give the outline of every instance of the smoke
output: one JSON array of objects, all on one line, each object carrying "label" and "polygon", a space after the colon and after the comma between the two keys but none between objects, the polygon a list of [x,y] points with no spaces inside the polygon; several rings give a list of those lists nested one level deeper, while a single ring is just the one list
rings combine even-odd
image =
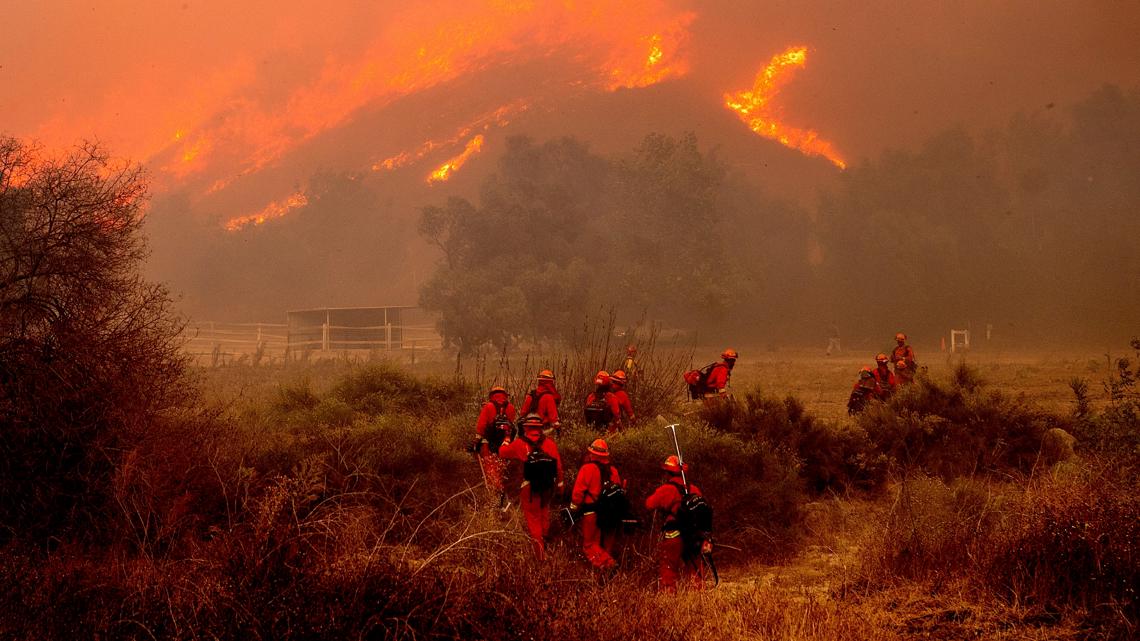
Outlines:
[{"label": "smoke", "polygon": [[[951,3],[735,1],[542,2],[523,0],[351,3],[277,1],[140,3],[123,0],[84,5],[61,0],[8,6],[0,49],[0,131],[39,140],[48,152],[87,139],[100,139],[112,153],[147,164],[153,184],[153,273],[186,293],[187,306],[197,314],[267,316],[302,299],[323,305],[414,298],[418,277],[395,271],[427,271],[432,261],[412,233],[416,208],[453,194],[474,195],[501,155],[508,135],[526,134],[537,140],[573,134],[601,155],[629,151],[649,132],[696,132],[701,143],[770,194],[802,206],[806,225],[819,189],[834,187],[842,173],[821,158],[808,158],[757,136],[724,105],[726,95],[755,85],[756,73],[790,45],[807,45],[809,60],[779,89],[780,122],[827,140],[835,156],[855,167],[889,149],[913,149],[947,127],[960,126],[979,134],[1003,127],[1014,112],[1046,113],[1053,105],[1073,104],[1107,81],[1129,87],[1140,80],[1140,49],[1134,45],[1140,10],[1134,3],[1079,4],[966,0]],[[381,283],[355,289],[347,276],[305,277],[306,293],[276,284],[285,254],[296,273],[330,273],[329,256],[385,249]],[[256,305],[234,292],[251,286],[261,291]],[[826,250],[809,238],[810,254],[817,265]],[[427,183],[436,170],[448,179]]]}]

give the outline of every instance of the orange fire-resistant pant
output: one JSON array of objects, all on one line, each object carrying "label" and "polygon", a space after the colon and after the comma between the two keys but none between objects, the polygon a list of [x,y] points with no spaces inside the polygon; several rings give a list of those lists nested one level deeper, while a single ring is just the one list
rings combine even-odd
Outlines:
[{"label": "orange fire-resistant pant", "polygon": [[583,551],[590,563],[595,567],[601,569],[615,566],[616,562],[612,555],[615,537],[613,532],[603,532],[597,523],[597,516],[595,512],[588,512],[583,515],[582,522]]},{"label": "orange fire-resistant pant", "polygon": [[520,494],[520,503],[528,533],[532,539],[536,558],[541,561],[545,559],[545,539],[548,535],[550,530],[550,515],[552,498],[548,492],[546,497],[539,493],[532,494],[530,486],[528,482],[522,488]]},{"label": "orange fire-resistant pant", "polygon": [[683,558],[683,543],[679,531],[673,530],[666,530],[658,549],[659,575],[659,589],[664,592],[675,593],[677,589],[678,581],[683,579],[689,581],[692,588],[701,589],[703,582],[703,574],[699,559],[687,561]]},{"label": "orange fire-resistant pant", "polygon": [[497,496],[503,491],[503,484],[506,471],[506,467],[505,462],[496,455],[490,452],[485,443],[479,455],[479,463],[482,469],[485,482],[487,488],[490,493]]}]

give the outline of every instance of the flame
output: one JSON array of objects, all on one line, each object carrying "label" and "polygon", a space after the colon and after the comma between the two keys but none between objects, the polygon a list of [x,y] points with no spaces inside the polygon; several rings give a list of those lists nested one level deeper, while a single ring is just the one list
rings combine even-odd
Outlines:
[{"label": "flame", "polygon": [[[95,99],[59,102],[46,114],[25,110],[29,133],[53,147],[66,148],[78,139],[98,136],[123,156],[156,163],[174,186],[193,176],[207,187],[223,177],[252,172],[272,164],[316,136],[347,122],[362,108],[378,109],[400,98],[496,67],[547,57],[567,62],[553,82],[561,86],[605,90],[644,87],[688,73],[685,45],[695,13],[678,11],[665,0],[581,0],[549,3],[530,0],[443,0],[432,3],[387,3],[332,14],[328,20],[314,21],[305,12],[275,5],[251,9],[246,17],[257,30],[233,29],[229,36],[198,28],[206,24],[186,24],[190,48],[155,47],[162,39],[124,40],[123,46],[145,51],[150,64],[113,69],[100,84]],[[287,81],[266,72],[266,59],[289,65]],[[131,28],[142,27],[141,18],[132,14],[121,17]],[[374,21],[373,28],[360,28],[362,19]]]},{"label": "flame", "polygon": [[225,229],[232,232],[240,230],[250,225],[259,225],[269,220],[284,216],[292,210],[308,205],[308,199],[303,192],[299,191],[282,200],[271,203],[257,213],[234,218],[225,223]]},{"label": "flame", "polygon": [[478,153],[482,148],[484,140],[484,136],[480,133],[467,142],[464,149],[461,153],[445,162],[430,174],[427,178],[428,184],[447,181],[453,173],[459,170],[471,156]]},{"label": "flame", "polygon": [[846,163],[831,143],[821,138],[815,130],[792,127],[782,123],[777,112],[770,103],[784,85],[791,80],[795,70],[806,65],[808,47],[794,46],[775,56],[757,75],[752,89],[725,95],[725,106],[731,110],[757,134],[773,140],[807,155],[821,155],[841,169],[846,169]]},{"label": "flame", "polygon": [[391,171],[420,160],[433,151],[440,148],[457,145],[462,141],[470,136],[472,131],[479,129],[485,132],[495,128],[500,128],[508,125],[514,114],[527,110],[530,106],[525,100],[519,99],[478,117],[471,122],[459,128],[453,136],[442,140],[429,140],[422,143],[413,150],[405,150],[374,163],[371,168],[374,171]]}]

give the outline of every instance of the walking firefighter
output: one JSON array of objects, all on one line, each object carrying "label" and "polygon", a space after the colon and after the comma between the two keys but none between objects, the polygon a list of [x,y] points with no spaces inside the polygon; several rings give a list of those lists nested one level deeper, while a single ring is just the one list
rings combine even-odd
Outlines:
[{"label": "walking firefighter", "polygon": [[538,560],[545,560],[545,541],[550,532],[552,504],[556,490],[560,492],[564,486],[562,462],[556,443],[543,432],[544,423],[540,415],[531,413],[525,416],[522,422],[523,435],[500,448],[499,455],[502,459],[522,461],[523,475],[519,499],[527,530],[533,542],[535,555]]},{"label": "walking firefighter", "polygon": [[676,425],[671,425],[667,427],[673,432],[676,453],[665,458],[661,466],[666,478],[645,501],[645,509],[660,511],[664,516],[662,539],[658,548],[659,590],[671,593],[676,592],[679,581],[684,580],[692,587],[699,589],[703,586],[704,565],[708,565],[716,577],[715,565],[712,560],[712,511],[699,488],[685,477],[690,468],[682,459],[676,437]]},{"label": "walking firefighter", "polygon": [[616,467],[611,464],[608,444],[602,439],[596,439],[588,446],[585,461],[579,471],[573,487],[570,510],[571,514],[578,514],[581,522],[583,551],[590,564],[599,569],[613,568],[616,564],[613,554],[617,533],[629,511],[628,500],[625,493],[626,483],[621,477]]},{"label": "walking firefighter", "polygon": [[584,409],[584,416],[587,426],[599,430],[603,430],[611,434],[617,431],[621,426],[621,409],[615,396],[611,389],[611,376],[604,370],[597,373],[594,380],[595,389],[586,398]]},{"label": "walking firefighter", "polygon": [[503,481],[505,470],[505,465],[498,455],[501,447],[505,444],[509,444],[516,435],[515,423],[516,417],[516,409],[509,399],[506,389],[497,385],[491,388],[488,395],[488,400],[482,407],[475,426],[476,434],[473,450],[477,456],[488,491],[500,495],[500,506],[505,500]]},{"label": "walking firefighter", "polygon": [[538,373],[536,387],[528,392],[524,400],[520,411],[525,416],[531,413],[536,413],[542,419],[544,431],[548,434],[552,433],[561,434],[561,426],[558,409],[561,401],[561,396],[555,386],[555,377],[552,371],[547,368]]}]

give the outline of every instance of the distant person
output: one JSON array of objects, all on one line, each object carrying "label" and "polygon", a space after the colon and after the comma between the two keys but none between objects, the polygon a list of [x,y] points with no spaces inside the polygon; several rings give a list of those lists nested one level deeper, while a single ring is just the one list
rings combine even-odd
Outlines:
[{"label": "distant person", "polygon": [[585,461],[579,471],[573,486],[570,511],[581,513],[583,551],[588,560],[595,568],[602,569],[613,568],[616,564],[613,551],[620,522],[614,523],[613,503],[611,498],[620,491],[623,499],[626,484],[611,462],[607,443],[602,439],[596,439],[588,446]]},{"label": "distant person", "polygon": [[893,392],[897,386],[897,380],[889,365],[889,357],[884,353],[879,353],[876,357],[877,368],[873,370],[873,374],[878,385],[878,390],[877,394],[879,398],[884,399],[888,398]]},{"label": "distant person", "polygon": [[489,490],[500,495],[500,508],[505,502],[503,483],[505,467],[498,455],[501,446],[509,443],[515,436],[516,409],[509,399],[506,389],[497,385],[490,388],[487,401],[482,407],[476,422],[476,439],[475,450],[483,472],[485,483]]},{"label": "distant person", "polygon": [[830,356],[833,352],[838,353],[841,351],[841,347],[839,329],[835,323],[831,323],[829,329],[828,347],[827,345],[826,355]]},{"label": "distant person", "polygon": [[500,448],[499,454],[503,459],[521,461],[524,470],[519,499],[527,530],[533,542],[535,555],[538,560],[545,560],[545,539],[549,535],[551,507],[556,490],[560,491],[564,487],[562,462],[555,441],[543,434],[544,420],[536,414],[529,414],[522,421],[523,436]]},{"label": "distant person", "polygon": [[536,387],[528,392],[522,405],[521,412],[524,416],[531,413],[537,413],[543,420],[544,431],[548,434],[552,432],[561,435],[561,425],[558,410],[561,401],[561,397],[555,386],[555,378],[553,372],[547,368],[538,373]]},{"label": "distant person", "polygon": [[628,380],[626,373],[622,370],[616,370],[611,377],[611,389],[620,411],[619,417],[621,426],[632,426],[635,420],[634,412],[630,397],[625,388],[627,384]]},{"label": "distant person", "polygon": [[687,463],[679,463],[677,456],[669,455],[660,466],[666,475],[661,484],[645,501],[646,510],[658,510],[664,515],[663,536],[658,548],[659,590],[669,593],[676,593],[678,579],[686,579],[695,589],[701,589],[703,582],[703,565],[701,554],[711,552],[711,544],[708,537],[711,526],[711,510],[708,510],[708,523],[697,525],[693,514],[700,508],[693,508],[695,502],[707,507],[702,498],[699,502],[685,501],[688,495],[703,497],[700,489],[694,484],[685,482],[682,470],[686,473],[690,470]]},{"label": "distant person", "polygon": [[898,360],[895,364],[895,375],[899,386],[904,386],[912,384],[914,379],[914,372],[905,360]]},{"label": "distant person", "polygon": [[688,385],[691,400],[705,399],[706,405],[715,399],[727,397],[728,392],[727,388],[732,370],[739,355],[733,348],[727,348],[721,353],[722,361],[712,363],[698,370],[691,370],[685,373],[682,377]]},{"label": "distant person", "polygon": [[616,432],[621,426],[620,416],[621,412],[617,399],[611,390],[611,376],[603,370],[597,373],[594,380],[594,391],[587,396],[584,409],[584,416],[587,426],[599,430],[604,430],[610,433]]},{"label": "distant person", "polygon": [[722,361],[714,366],[709,373],[706,385],[710,394],[721,395],[727,394],[728,383],[733,369],[738,358],[738,352],[732,348],[726,348],[721,355]]},{"label": "distant person", "polygon": [[890,356],[890,361],[895,364],[900,360],[905,361],[908,369],[913,373],[917,371],[916,368],[915,353],[913,349],[907,342],[907,337],[905,333],[900,332],[895,335],[895,339],[897,343]]},{"label": "distant person", "polygon": [[853,415],[860,413],[871,399],[879,398],[880,394],[878,390],[878,385],[872,370],[869,366],[862,367],[862,369],[849,397],[847,406],[848,414]]},{"label": "distant person", "polygon": [[636,363],[637,347],[631,344],[626,347],[626,355],[622,363],[622,366],[619,371],[625,371],[629,381],[636,380],[640,372]]}]

